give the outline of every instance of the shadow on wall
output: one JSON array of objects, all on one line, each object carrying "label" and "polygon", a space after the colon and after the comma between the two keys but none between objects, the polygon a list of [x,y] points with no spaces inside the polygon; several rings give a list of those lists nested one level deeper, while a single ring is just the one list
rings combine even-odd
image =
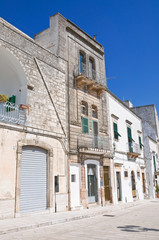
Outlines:
[{"label": "shadow on wall", "polygon": [[131,225],[127,225],[123,226],[118,226],[117,228],[121,229],[121,231],[132,232],[146,232],[150,231],[159,232],[159,229],[152,228],[148,228],[139,226]]}]

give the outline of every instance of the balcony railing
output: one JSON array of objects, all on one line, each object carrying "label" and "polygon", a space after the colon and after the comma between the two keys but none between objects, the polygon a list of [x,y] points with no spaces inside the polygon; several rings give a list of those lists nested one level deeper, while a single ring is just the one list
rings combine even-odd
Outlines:
[{"label": "balcony railing", "polygon": [[96,83],[101,84],[105,86],[106,86],[106,77],[104,73],[98,72],[94,69],[88,68],[90,67],[85,64],[85,63],[81,63],[77,65],[74,68],[74,73],[75,77],[77,77],[81,75],[83,75],[88,78],[95,81]]},{"label": "balcony railing", "polygon": [[140,155],[141,153],[140,145],[134,142],[130,142],[128,143],[127,144],[127,151],[128,153],[132,153]]},{"label": "balcony railing", "polygon": [[8,102],[4,102],[6,103],[0,103],[0,121],[11,123],[20,124],[20,125],[24,125],[26,121],[26,113],[24,109],[20,109],[19,106],[19,105]]},{"label": "balcony railing", "polygon": [[77,146],[78,144],[78,148],[84,148],[89,150],[94,149],[110,150],[109,149],[109,139],[106,137],[95,136],[84,134],[86,135],[82,135],[78,136],[77,142],[78,140]]}]

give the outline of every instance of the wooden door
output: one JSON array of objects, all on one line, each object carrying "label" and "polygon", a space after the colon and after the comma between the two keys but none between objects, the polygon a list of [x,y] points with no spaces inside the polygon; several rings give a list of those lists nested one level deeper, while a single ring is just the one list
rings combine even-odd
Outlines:
[{"label": "wooden door", "polygon": [[104,166],[104,182],[105,196],[105,201],[110,201],[110,193],[109,178],[109,167],[108,166]]},{"label": "wooden door", "polygon": [[143,172],[142,175],[142,179],[143,189],[143,193],[147,192],[146,191],[145,182],[145,177]]}]

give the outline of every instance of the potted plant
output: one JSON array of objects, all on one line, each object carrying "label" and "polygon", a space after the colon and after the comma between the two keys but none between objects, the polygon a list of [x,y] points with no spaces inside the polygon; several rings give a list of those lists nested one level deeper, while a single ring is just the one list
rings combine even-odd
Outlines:
[{"label": "potted plant", "polygon": [[156,197],[159,198],[159,185],[156,185]]},{"label": "potted plant", "polygon": [[9,100],[8,96],[3,94],[0,94],[0,102],[4,103],[5,102]]}]

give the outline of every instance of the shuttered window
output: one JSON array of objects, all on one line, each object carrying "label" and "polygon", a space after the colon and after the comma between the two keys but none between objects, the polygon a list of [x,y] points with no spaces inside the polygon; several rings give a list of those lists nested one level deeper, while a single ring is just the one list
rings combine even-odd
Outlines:
[{"label": "shuttered window", "polygon": [[135,142],[132,137],[131,130],[131,128],[127,127],[128,137],[128,141],[130,142],[134,141],[132,142]]},{"label": "shuttered window", "polygon": [[114,133],[114,137],[117,141],[119,136],[121,137],[121,136],[118,132],[118,127],[116,123],[113,123]]},{"label": "shuttered window", "polygon": [[89,133],[88,120],[88,118],[82,117],[82,133]]},{"label": "shuttered window", "polygon": [[139,141],[140,149],[143,149],[141,148],[145,146],[142,144],[141,137],[139,135]]},{"label": "shuttered window", "polygon": [[155,156],[153,156],[154,167],[155,173],[156,171],[156,163]]}]

